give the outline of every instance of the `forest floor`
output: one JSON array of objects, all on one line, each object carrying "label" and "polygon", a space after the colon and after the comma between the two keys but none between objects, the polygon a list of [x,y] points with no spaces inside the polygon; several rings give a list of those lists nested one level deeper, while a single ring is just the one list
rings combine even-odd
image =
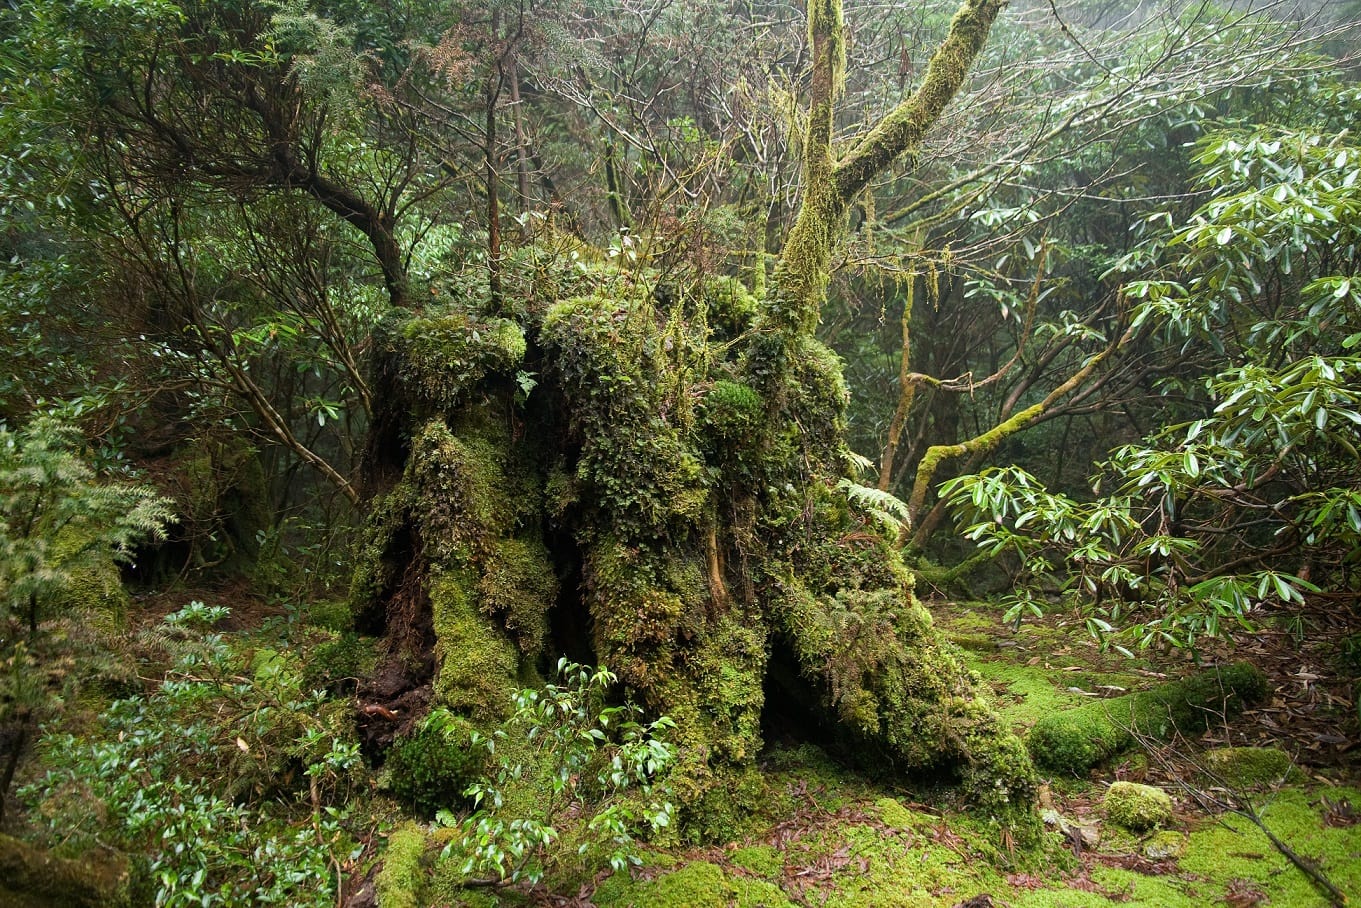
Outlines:
[{"label": "forest floor", "polygon": [[[684,906],[926,908],[1088,908],[1092,906],[1325,906],[1332,901],[1247,818],[1223,807],[1233,798],[1252,809],[1277,838],[1326,877],[1353,902],[1361,898],[1361,750],[1355,697],[1358,655],[1340,617],[1322,609],[1201,654],[1201,661],[1249,660],[1267,673],[1272,691],[1266,703],[1220,724],[1197,740],[1154,743],[1079,778],[1049,778],[1040,805],[1055,833],[1042,848],[1016,849],[996,828],[952,807],[945,791],[885,788],[839,770],[810,748],[776,751],[768,762],[773,788],[784,787],[794,812],[768,827],[722,847],[650,854],[640,871],[603,878],[574,896],[547,899],[552,904],[676,908]],[[1009,628],[986,603],[930,603],[939,624],[992,689],[1003,718],[1021,735],[1042,715],[1155,685],[1194,668],[1180,653],[1133,659],[1101,651],[1079,623],[1057,616]],[[1204,780],[1203,752],[1222,746],[1279,748],[1294,762],[1287,779],[1229,791]],[[1102,804],[1104,791],[1118,779],[1157,785],[1174,799],[1173,820],[1160,829],[1137,835],[1106,821]]]},{"label": "forest floor", "polygon": [[[975,908],[1093,908],[1097,906],[1324,906],[1335,903],[1248,818],[1223,806],[1229,800],[1249,807],[1272,834],[1355,903],[1361,903],[1361,736],[1356,699],[1361,675],[1361,637],[1338,611],[1320,607],[1285,621],[1265,620],[1257,631],[1200,653],[1199,664],[1178,651],[1127,657],[1101,650],[1078,620],[1057,613],[1015,628],[1001,623],[996,606],[938,600],[927,604],[941,629],[985,682],[1004,721],[1023,737],[1040,717],[1162,684],[1204,666],[1247,659],[1267,673],[1271,693],[1265,701],[1192,740],[1149,741],[1080,777],[1048,776],[1039,799],[1047,830],[1041,845],[1016,843],[995,824],[967,812],[950,786],[891,784],[842,768],[811,744],[787,740],[767,753],[762,763],[770,802],[733,840],[712,846],[645,850],[640,867],[528,890],[492,892],[442,885],[437,872],[411,891],[415,906],[551,905],[566,908]],[[151,595],[138,601],[137,625],[149,627],[189,599],[232,608],[216,629],[250,647],[255,640],[304,640],[313,634],[321,605],[286,607],[243,584]],[[1102,800],[1115,781],[1142,781],[1172,796],[1173,818],[1159,828],[1137,835],[1109,821]],[[1288,773],[1230,789],[1204,778],[1206,750],[1225,746],[1275,749],[1288,755]],[[388,837],[403,819],[396,803],[374,798],[361,853],[344,867],[353,891],[387,852]],[[0,880],[0,906],[10,904]]]}]

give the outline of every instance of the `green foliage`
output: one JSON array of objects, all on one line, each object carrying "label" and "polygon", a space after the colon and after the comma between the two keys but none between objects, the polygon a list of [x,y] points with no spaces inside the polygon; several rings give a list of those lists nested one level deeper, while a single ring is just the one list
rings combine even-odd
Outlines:
[{"label": "green foliage", "polygon": [[1263,700],[1267,692],[1266,676],[1249,663],[1239,663],[1207,671],[1183,680],[1163,684],[1146,691],[1108,700],[1100,700],[1041,717],[1031,730],[1027,745],[1037,765],[1057,772],[1081,775],[1097,764],[1135,745],[1135,735],[1164,741],[1176,733],[1191,734],[1214,726],[1220,716],[1236,714],[1248,706]]},{"label": "green foliage", "polygon": [[73,582],[76,573],[111,557],[128,560],[135,544],[145,539],[164,538],[164,528],[172,516],[167,503],[148,489],[100,482],[78,453],[82,438],[76,430],[41,418],[18,433],[0,426],[0,619],[23,618],[35,630],[48,601]]},{"label": "green foliage", "polygon": [[[1152,274],[1125,285],[1135,309],[1133,323],[1189,350],[1206,348],[1242,361],[1205,379],[1199,418],[1160,429],[1142,443],[1117,448],[1092,481],[1098,497],[1085,502],[1054,492],[1021,468],[996,468],[949,482],[941,490],[965,528],[965,535],[992,553],[1014,552],[1033,579],[1058,574],[1064,589],[1088,601],[1094,634],[1125,630],[1143,647],[1157,641],[1182,646],[1247,625],[1263,604],[1297,604],[1323,582],[1346,583],[1361,548],[1361,510],[1355,497],[1356,430],[1361,424],[1361,363],[1353,353],[1361,338],[1361,290],[1354,277],[1361,253],[1361,149],[1349,135],[1267,127],[1212,134],[1197,145],[1198,183],[1210,196],[1184,225],[1155,236],[1122,264],[1123,270],[1162,257]],[[1329,109],[1354,113],[1361,107],[1357,91],[1336,89],[1318,100]],[[1033,600],[1018,602],[1012,614],[1039,609]],[[1302,560],[1311,564],[1312,579],[1296,572]]]},{"label": "green foliage", "polygon": [[577,854],[599,854],[617,871],[638,863],[635,838],[640,830],[658,831],[670,826],[675,812],[664,778],[675,754],[663,735],[676,724],[666,717],[641,725],[639,707],[604,705],[615,675],[603,669],[592,670],[560,659],[557,671],[563,683],[522,691],[515,697],[515,713],[484,743],[495,764],[491,775],[467,789],[477,809],[462,821],[445,811],[440,821],[456,829],[443,857],[457,861],[464,878],[500,885],[524,880],[535,884],[563,860],[560,850],[569,833],[577,843]]},{"label": "green foliage", "polygon": [[843,478],[838,484],[838,488],[846,494],[848,501],[871,517],[892,535],[892,540],[896,542],[899,537],[911,528],[911,517],[908,505],[891,493],[875,488],[864,486]]},{"label": "green foliage", "polygon": [[440,811],[453,808],[462,802],[465,791],[483,774],[488,756],[479,745],[481,739],[471,722],[437,706],[410,733],[397,739],[388,753],[386,766],[389,788],[395,796],[424,816],[433,817]]},{"label": "green foliage", "polygon": [[361,766],[357,743],[350,741],[346,706],[302,690],[301,668],[290,654],[265,650],[238,652],[222,636],[195,629],[225,616],[227,610],[194,603],[167,618],[154,635],[175,658],[164,682],[153,693],[112,703],[89,735],[52,734],[41,745],[47,774],[24,791],[53,840],[72,851],[100,844],[146,856],[157,906],[267,904],[328,907],[336,901],[334,864],[356,854],[343,799],[351,793]]}]

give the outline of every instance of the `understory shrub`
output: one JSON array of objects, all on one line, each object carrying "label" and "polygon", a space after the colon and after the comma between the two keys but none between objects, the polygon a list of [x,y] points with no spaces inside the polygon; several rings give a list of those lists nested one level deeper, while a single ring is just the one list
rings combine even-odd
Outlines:
[{"label": "understory shrub", "polygon": [[360,779],[360,751],[349,732],[345,704],[304,689],[299,661],[288,651],[236,649],[220,634],[201,632],[228,612],[194,603],[164,620],[153,635],[173,658],[163,683],[150,693],[113,702],[88,735],[53,734],[41,743],[47,774],[21,792],[56,850],[75,854],[99,844],[143,856],[156,906],[279,905],[320,908],[336,903],[337,867],[356,853],[344,800]]},{"label": "understory shrub", "polygon": [[617,678],[605,668],[594,669],[560,660],[557,667],[562,683],[520,691],[515,698],[515,713],[488,739],[481,739],[494,763],[489,774],[467,790],[477,809],[462,820],[445,810],[439,814],[440,824],[454,828],[441,860],[454,862],[465,884],[500,886],[523,882],[533,885],[571,856],[608,863],[616,872],[638,864],[636,836],[645,831],[655,834],[671,825],[676,811],[665,778],[676,757],[665,735],[675,724],[666,716],[649,723],[640,723],[641,709],[633,704],[608,705],[607,697]]}]

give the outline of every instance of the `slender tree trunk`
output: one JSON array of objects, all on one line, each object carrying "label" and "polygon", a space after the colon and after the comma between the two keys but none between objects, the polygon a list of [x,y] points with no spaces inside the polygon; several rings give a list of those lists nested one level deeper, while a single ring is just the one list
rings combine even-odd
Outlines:
[{"label": "slender tree trunk", "polygon": [[[488,269],[489,291],[493,309],[499,307],[501,298],[501,268],[502,258],[500,224],[500,208],[497,151],[498,138],[497,108],[502,85],[505,77],[501,62],[499,58],[488,77],[486,92],[486,105],[484,159],[488,226]],[[492,12],[491,33],[493,43],[499,40],[501,28],[501,15],[499,9]]]},{"label": "slender tree trunk", "polygon": [[510,63],[509,82],[510,96],[513,107],[516,142],[516,166],[519,201],[519,210],[522,215],[527,214],[530,209],[529,159],[524,125],[523,108],[521,102],[517,62],[513,58]]}]

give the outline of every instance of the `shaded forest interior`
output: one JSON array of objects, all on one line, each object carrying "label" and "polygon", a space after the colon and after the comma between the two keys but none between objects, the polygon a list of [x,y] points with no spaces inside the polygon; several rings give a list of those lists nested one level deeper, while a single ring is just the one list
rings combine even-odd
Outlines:
[{"label": "shaded forest interior", "polygon": [[[955,1],[919,4],[526,0],[32,0],[0,4],[0,897],[20,905],[146,905],[923,905],[1338,904],[1361,896],[1356,811],[1361,682],[1361,153],[1356,0],[1315,5]],[[1218,820],[1261,852],[1257,862],[1226,858]]]}]

